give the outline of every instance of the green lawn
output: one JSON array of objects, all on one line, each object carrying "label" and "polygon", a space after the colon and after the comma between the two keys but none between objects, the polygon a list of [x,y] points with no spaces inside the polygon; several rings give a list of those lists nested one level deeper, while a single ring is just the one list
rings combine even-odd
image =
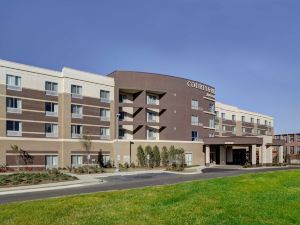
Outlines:
[{"label": "green lawn", "polygon": [[72,224],[157,224],[252,224],[300,224],[300,170],[287,171],[242,175],[242,176],[184,183],[175,185],[101,193],[34,201],[4,205],[0,205],[0,224],[61,224],[65,225]]}]

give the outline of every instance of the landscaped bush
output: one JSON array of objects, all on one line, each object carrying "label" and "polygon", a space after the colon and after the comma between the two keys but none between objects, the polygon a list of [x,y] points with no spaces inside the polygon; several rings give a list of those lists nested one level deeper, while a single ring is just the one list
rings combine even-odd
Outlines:
[{"label": "landscaped bush", "polygon": [[74,167],[69,167],[69,171],[73,173],[80,174],[85,174],[100,173],[104,172],[103,168],[99,167],[99,165],[82,165],[84,166]]},{"label": "landscaped bush", "polygon": [[139,166],[144,167],[146,163],[146,156],[142,146],[138,146],[137,151],[137,157],[139,165]]},{"label": "landscaped bush", "polygon": [[154,146],[153,149],[153,157],[154,165],[155,167],[159,167],[160,165],[161,157],[160,159],[160,154],[158,146]]},{"label": "landscaped bush", "polygon": [[152,148],[149,144],[148,146],[145,147],[146,162],[147,162],[148,167],[153,168],[154,166],[154,156]]},{"label": "landscaped bush", "polygon": [[58,171],[59,170],[48,170],[47,172],[37,173],[28,173],[24,172],[5,175],[0,175],[0,185],[1,187],[10,186],[16,186],[30,184],[49,183],[47,182],[62,181],[75,180],[78,178],[65,174],[64,174]]},{"label": "landscaped bush", "polygon": [[161,164],[165,167],[169,166],[168,165],[168,150],[166,146],[163,146],[161,153],[161,158],[160,156],[161,160]]},{"label": "landscaped bush", "polygon": [[167,169],[169,170],[180,171],[184,170],[185,164],[185,159],[184,150],[181,148],[177,149],[173,146],[170,146],[170,148],[168,154],[168,165]]}]

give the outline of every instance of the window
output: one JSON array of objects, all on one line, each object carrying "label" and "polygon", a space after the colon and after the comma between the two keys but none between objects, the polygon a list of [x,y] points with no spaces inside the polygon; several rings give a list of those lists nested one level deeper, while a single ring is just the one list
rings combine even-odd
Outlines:
[{"label": "window", "polygon": [[260,125],[260,119],[257,119],[257,124]]},{"label": "window", "polygon": [[216,113],[216,117],[219,117],[219,111],[214,112]]},{"label": "window", "polygon": [[126,139],[126,133],[124,129],[122,128],[120,128],[119,131],[119,139]]},{"label": "window", "polygon": [[297,146],[297,150],[296,154],[300,154],[300,146]]},{"label": "window", "polygon": [[83,129],[81,125],[73,125],[71,126],[72,138],[80,138],[82,134],[82,129]]},{"label": "window", "polygon": [[55,124],[46,123],[45,126],[45,131],[46,137],[58,137],[58,126],[59,125]]},{"label": "window", "polygon": [[157,138],[157,132],[153,129],[148,129],[147,132],[147,139],[150,140],[156,140]]},{"label": "window", "polygon": [[46,169],[51,168],[57,168],[58,166],[58,156],[56,155],[46,155],[45,158],[45,163]]},{"label": "window", "polygon": [[126,102],[127,98],[127,95],[121,94],[119,96],[119,102],[122,103]]},{"label": "window", "polygon": [[289,135],[289,142],[294,142],[294,135]]},{"label": "window", "polygon": [[297,142],[300,142],[300,134],[298,134],[297,137]]},{"label": "window", "polygon": [[12,75],[7,75],[6,77],[6,81],[7,89],[19,91],[21,91],[21,77]]},{"label": "window", "polygon": [[110,163],[110,155],[108,154],[103,154],[102,157],[102,161],[104,166],[108,166]]},{"label": "window", "polygon": [[72,155],[71,157],[71,161],[72,167],[78,167],[82,165],[83,163],[83,156],[81,155]]},{"label": "window", "polygon": [[209,133],[209,137],[211,138],[216,136],[215,135],[214,133]]},{"label": "window", "polygon": [[150,122],[157,122],[157,113],[153,112],[148,112],[147,115],[147,121]]},{"label": "window", "polygon": [[225,119],[225,115],[226,117],[225,113],[221,113],[221,117],[224,121]]},{"label": "window", "polygon": [[82,118],[83,112],[83,107],[80,105],[76,105],[72,104],[71,107],[71,112],[72,118]]},{"label": "window", "polygon": [[57,117],[58,115],[58,105],[57,103],[47,102],[46,101],[45,106],[46,116],[52,116]]},{"label": "window", "polygon": [[246,128],[244,126],[242,129],[243,134],[247,133],[246,132]]},{"label": "window", "polygon": [[225,132],[226,132],[226,126],[224,124],[222,127],[222,131]]},{"label": "window", "polygon": [[187,166],[191,166],[192,164],[192,153],[185,153],[185,163]]},{"label": "window", "polygon": [[265,121],[265,126],[269,125],[268,124],[268,121],[266,119]]},{"label": "window", "polygon": [[100,130],[100,139],[109,139],[110,137],[110,128],[106,127],[101,127]]},{"label": "window", "polygon": [[22,123],[18,121],[7,121],[6,124],[6,128],[7,136],[22,136]]},{"label": "window", "polygon": [[294,150],[294,146],[290,146],[290,154],[295,154]]},{"label": "window", "polygon": [[100,120],[103,121],[110,121],[110,110],[108,109],[101,108],[100,111]]},{"label": "window", "polygon": [[22,103],[21,99],[14,98],[8,97],[6,99],[6,104],[7,112],[10,113],[21,113],[22,111],[22,106],[21,102]]},{"label": "window", "polygon": [[270,121],[269,122],[269,127],[273,126],[272,125]]},{"label": "window", "polygon": [[198,132],[196,131],[192,131],[192,141],[198,141],[199,137],[198,136]]},{"label": "window", "polygon": [[192,116],[191,119],[191,125],[193,125],[198,126],[199,124],[199,120],[198,116]]},{"label": "window", "polygon": [[245,122],[245,116],[242,116],[241,118],[242,122]]},{"label": "window", "polygon": [[232,121],[236,121],[236,115],[232,115]]},{"label": "window", "polygon": [[254,121],[254,118],[251,118],[251,122],[253,125]]},{"label": "window", "polygon": [[46,95],[48,95],[57,96],[58,94],[58,84],[54,82],[46,81],[45,84],[45,89]]},{"label": "window", "polygon": [[236,127],[234,127],[236,126],[232,127],[232,133],[235,134],[236,134]]},{"label": "window", "polygon": [[191,104],[192,109],[198,110],[199,108],[199,102],[196,100],[192,99]]},{"label": "window", "polygon": [[158,97],[154,95],[147,95],[147,104],[156,105],[158,105],[159,104]]},{"label": "window", "polygon": [[215,120],[213,119],[209,119],[209,127],[211,128],[215,128]]},{"label": "window", "polygon": [[261,134],[261,130],[258,129],[257,132],[258,136],[259,135]]},{"label": "window", "polygon": [[210,103],[209,106],[209,110],[211,113],[215,113],[215,105],[212,103]]},{"label": "window", "polygon": [[82,98],[82,86],[76,85],[71,85],[71,94],[72,98]]},{"label": "window", "polygon": [[110,103],[110,92],[105,90],[100,90],[100,100],[101,102]]},{"label": "window", "polygon": [[123,111],[120,111],[119,114],[119,119],[120,121],[124,121],[126,117],[126,115],[127,113]]}]

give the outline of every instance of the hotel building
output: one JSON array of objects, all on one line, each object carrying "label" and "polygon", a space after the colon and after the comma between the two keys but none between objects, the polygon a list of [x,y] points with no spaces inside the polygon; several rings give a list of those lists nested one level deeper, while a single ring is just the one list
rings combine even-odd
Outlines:
[{"label": "hotel building", "polygon": [[[156,145],[160,148],[174,146],[185,150],[187,165],[227,164],[243,164],[247,159],[254,165],[269,165],[273,163],[272,152],[276,148],[281,162],[283,140],[272,140],[273,128],[273,118],[266,116],[249,112],[230,106],[215,102],[215,88],[200,82],[172,76],[140,72],[124,71],[116,71],[106,76],[89,73],[68,68],[64,68],[60,71],[54,71],[0,60],[0,164],[4,164],[12,169],[16,167],[17,155],[11,150],[11,145],[16,145],[30,153],[33,157],[33,162],[22,166],[36,169],[77,166],[87,162],[96,163],[99,151],[103,153],[106,161],[112,161],[117,160],[122,163],[137,163],[136,154],[138,146]],[[82,137],[86,133],[92,140],[92,147],[88,155],[82,146]]]},{"label": "hotel building", "polygon": [[285,143],[284,148],[284,158],[287,163],[295,163],[299,164],[300,162],[300,133],[292,133],[288,134],[281,134],[275,135],[275,139],[280,140],[284,140]]}]

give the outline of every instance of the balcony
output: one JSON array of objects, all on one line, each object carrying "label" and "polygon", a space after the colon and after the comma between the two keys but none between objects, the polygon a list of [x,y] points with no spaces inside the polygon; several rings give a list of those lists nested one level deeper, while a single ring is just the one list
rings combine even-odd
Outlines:
[{"label": "balcony", "polygon": [[105,116],[101,116],[100,119],[102,121],[107,121],[105,122],[110,121],[110,117]]},{"label": "balcony", "polygon": [[73,133],[71,135],[72,138],[77,139],[81,138],[82,135],[81,134]]},{"label": "balcony", "polygon": [[56,91],[46,90],[45,93],[46,95],[53,96],[58,96],[58,92]]},{"label": "balcony", "polygon": [[110,139],[110,135],[100,135],[100,139],[103,140],[109,140]]},{"label": "balcony", "polygon": [[7,85],[7,89],[17,91],[22,91],[22,87],[21,86]]},{"label": "balcony", "polygon": [[46,116],[53,117],[57,117],[58,116],[58,112],[56,112],[46,111]]},{"label": "balcony", "polygon": [[18,137],[22,136],[22,131],[17,131],[7,130],[7,136],[13,136]]},{"label": "balcony", "polygon": [[148,135],[147,140],[158,140],[157,137],[153,136],[149,136]]},{"label": "balcony", "polygon": [[71,95],[72,98],[82,99],[83,98],[82,95],[83,94],[73,93]]},{"label": "balcony", "polygon": [[81,119],[82,118],[82,114],[76,113],[72,113],[71,117],[72,115],[72,118],[76,118]]},{"label": "balcony", "polygon": [[46,136],[46,137],[50,138],[54,138],[58,137],[58,133],[48,133],[47,131]]},{"label": "balcony", "polygon": [[14,113],[21,114],[22,113],[22,109],[21,108],[17,108],[7,107],[7,112],[10,113]]},{"label": "balcony", "polygon": [[110,103],[112,101],[110,99],[106,98],[100,98],[100,102],[105,103]]}]

